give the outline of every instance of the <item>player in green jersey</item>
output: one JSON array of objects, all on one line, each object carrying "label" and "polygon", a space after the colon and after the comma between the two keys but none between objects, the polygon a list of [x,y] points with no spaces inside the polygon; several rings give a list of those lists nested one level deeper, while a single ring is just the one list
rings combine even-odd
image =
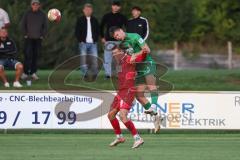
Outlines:
[{"label": "player in green jersey", "polygon": [[[157,110],[156,112],[158,97],[158,93],[156,83],[156,64],[154,60],[152,58],[150,54],[150,49],[143,39],[138,34],[134,33],[128,33],[124,32],[121,28],[117,27],[112,27],[110,31],[112,36],[117,40],[121,41],[120,47],[125,49],[125,51],[129,54],[133,56],[132,60],[133,62],[131,63],[134,63],[134,55],[138,54],[143,51],[148,53],[144,61],[136,65],[137,75],[136,82],[137,96],[136,96],[138,101],[143,105],[146,114],[157,115]],[[144,95],[146,89],[150,90],[151,98],[151,102],[149,102],[147,98]],[[158,125],[160,122],[160,116],[156,116],[156,121],[155,121]],[[161,128],[156,128],[156,124],[155,126],[155,132],[156,132]]]}]

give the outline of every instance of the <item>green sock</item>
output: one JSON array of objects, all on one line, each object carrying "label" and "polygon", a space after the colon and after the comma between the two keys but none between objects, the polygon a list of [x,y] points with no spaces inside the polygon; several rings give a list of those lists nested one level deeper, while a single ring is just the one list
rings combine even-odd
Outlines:
[{"label": "green sock", "polygon": [[152,104],[157,104],[158,100],[158,94],[157,90],[153,90],[155,91],[151,91],[150,95],[151,93],[151,100]]},{"label": "green sock", "polygon": [[151,107],[151,103],[149,101],[147,104],[143,105],[144,109],[147,110]]}]

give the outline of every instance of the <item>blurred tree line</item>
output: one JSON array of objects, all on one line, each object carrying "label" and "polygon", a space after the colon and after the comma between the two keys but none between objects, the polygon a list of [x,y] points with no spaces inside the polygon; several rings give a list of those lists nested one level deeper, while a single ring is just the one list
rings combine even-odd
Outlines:
[{"label": "blurred tree line", "polygon": [[[131,15],[130,10],[135,5],[142,7],[143,11],[142,15],[148,19],[150,24],[150,37],[148,41],[153,47],[158,48],[160,44],[162,45],[172,45],[172,42],[177,41],[182,43],[197,42],[203,44],[201,45],[208,44],[220,45],[225,43],[230,40],[239,47],[240,37],[240,1],[236,0],[137,0],[133,1],[127,0],[122,0],[122,11],[129,19]],[[45,13],[52,8],[58,8],[62,13],[62,19],[60,23],[53,23],[49,22],[49,30],[46,39],[44,40],[42,54],[40,60],[41,68],[52,68],[72,56],[78,54],[77,46],[77,42],[74,36],[75,25],[77,17],[82,16],[82,7],[85,2],[94,4],[95,16],[100,20],[105,13],[110,11],[110,6],[111,0],[41,0],[43,9]],[[11,37],[15,40],[20,51],[20,56],[22,59],[23,45],[23,36],[20,30],[20,21],[23,15],[30,6],[30,0],[0,0],[0,7],[6,10],[10,17],[11,22],[10,33]],[[102,46],[100,44],[98,49],[102,50]]]}]

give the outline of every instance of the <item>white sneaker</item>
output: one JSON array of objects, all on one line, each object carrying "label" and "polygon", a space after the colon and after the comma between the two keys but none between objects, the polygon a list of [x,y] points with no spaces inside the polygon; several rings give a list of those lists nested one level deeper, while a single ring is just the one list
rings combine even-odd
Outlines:
[{"label": "white sneaker", "polygon": [[163,119],[162,119],[160,115],[156,115],[154,121],[154,133],[159,133],[161,128],[161,123]]},{"label": "white sneaker", "polygon": [[32,73],[32,79],[35,80],[39,80],[39,78],[35,72],[33,75]]},{"label": "white sneaker", "polygon": [[21,75],[21,79],[23,80],[27,79],[28,75],[24,73]]},{"label": "white sneaker", "polygon": [[10,86],[10,85],[7,81],[5,84],[4,82],[4,87],[9,88]]},{"label": "white sneaker", "polygon": [[116,139],[108,145],[111,147],[112,147],[116,146],[121,143],[124,143],[125,142],[125,138],[123,137],[119,137],[121,138],[116,138]]},{"label": "white sneaker", "polygon": [[149,109],[144,111],[145,114],[150,114],[151,116],[156,115],[157,115],[157,113],[156,108],[157,108],[156,104],[152,104],[150,108]]},{"label": "white sneaker", "polygon": [[13,87],[19,88],[23,87],[20,83],[19,81],[15,81],[13,84]]},{"label": "white sneaker", "polygon": [[144,144],[144,140],[140,137],[135,140],[133,145],[132,148],[133,149],[137,148]]}]

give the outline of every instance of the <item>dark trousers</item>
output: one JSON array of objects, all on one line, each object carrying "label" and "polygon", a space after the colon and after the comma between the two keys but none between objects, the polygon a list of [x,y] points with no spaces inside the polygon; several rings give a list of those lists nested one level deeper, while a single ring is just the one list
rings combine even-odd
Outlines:
[{"label": "dark trousers", "polygon": [[38,56],[40,52],[41,46],[41,39],[32,39],[26,38],[28,39],[25,39],[24,57],[24,73],[30,75],[28,74],[32,75],[32,74],[37,72],[37,64]]}]

